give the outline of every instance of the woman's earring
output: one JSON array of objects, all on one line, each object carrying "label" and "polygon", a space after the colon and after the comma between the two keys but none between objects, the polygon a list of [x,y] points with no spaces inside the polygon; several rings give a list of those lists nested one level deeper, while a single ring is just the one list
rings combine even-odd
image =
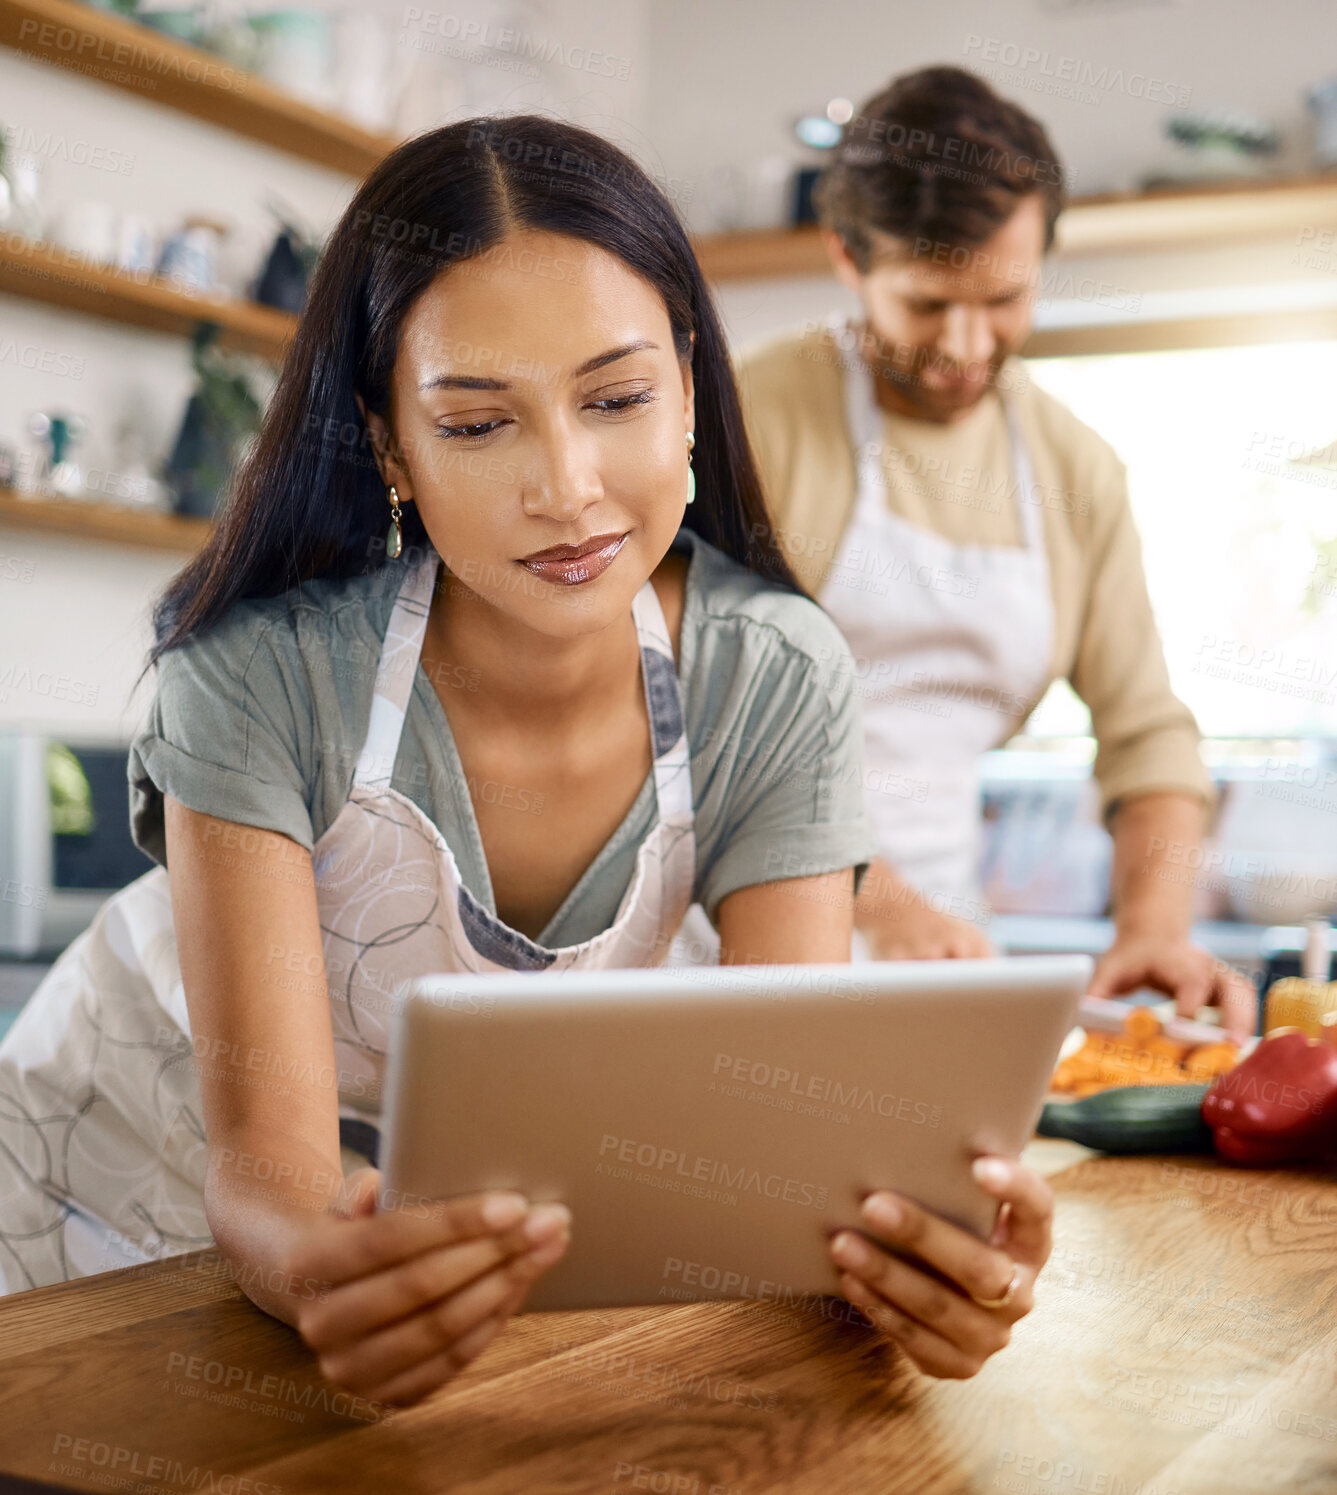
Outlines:
[{"label": "woman's earring", "polygon": [[392,506],[392,514],[391,521],[387,535],[387,553],[390,559],[398,558],[402,550],[402,544],[401,511],[395,486],[391,485],[388,490]]},{"label": "woman's earring", "polygon": [[688,432],[685,437],[688,450],[688,461],[689,465],[687,495],[686,503],[690,505],[694,501],[696,489],[695,475],[692,465],[692,454],[695,444],[694,433]]}]

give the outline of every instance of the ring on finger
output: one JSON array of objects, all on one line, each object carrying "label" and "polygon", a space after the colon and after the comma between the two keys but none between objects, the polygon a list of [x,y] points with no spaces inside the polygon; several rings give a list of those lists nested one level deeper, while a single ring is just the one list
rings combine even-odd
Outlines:
[{"label": "ring on finger", "polygon": [[995,1309],[1005,1307],[1012,1301],[1020,1282],[1020,1268],[1014,1264],[1011,1278],[1007,1287],[1000,1297],[986,1299],[972,1295],[973,1301],[980,1306],[990,1309]]}]

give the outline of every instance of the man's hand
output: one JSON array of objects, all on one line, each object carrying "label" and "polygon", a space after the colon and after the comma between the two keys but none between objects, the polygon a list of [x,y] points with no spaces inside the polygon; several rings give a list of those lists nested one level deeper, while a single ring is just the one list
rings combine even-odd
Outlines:
[{"label": "man's hand", "polygon": [[988,938],[977,926],[934,909],[921,893],[904,883],[888,865],[879,859],[868,868],[855,907],[855,925],[864,935],[875,960],[970,958],[988,957],[996,953]]},{"label": "man's hand", "polygon": [[1174,997],[1178,1017],[1193,1018],[1205,1005],[1217,1006],[1221,1011],[1223,1028],[1240,1040],[1254,1033],[1257,1020],[1257,995],[1252,981],[1181,936],[1121,933],[1098,963],[1090,988],[1091,996],[1113,997],[1147,986]]},{"label": "man's hand", "polygon": [[1112,997],[1146,986],[1173,996],[1179,1017],[1193,1018],[1206,1004],[1220,1007],[1224,1028],[1241,1039],[1255,1032],[1258,1003],[1252,982],[1192,943],[1189,934],[1197,885],[1185,854],[1200,844],[1204,821],[1204,805],[1192,796],[1170,792],[1140,794],[1122,803],[1112,819],[1113,844],[1112,899],[1117,938],[1097,965],[1090,991],[1093,996]]},{"label": "man's hand", "polygon": [[993,955],[995,951],[986,936],[975,926],[933,910],[918,894],[914,901],[904,904],[895,919],[883,920],[861,927],[874,957],[880,960],[979,958]]}]

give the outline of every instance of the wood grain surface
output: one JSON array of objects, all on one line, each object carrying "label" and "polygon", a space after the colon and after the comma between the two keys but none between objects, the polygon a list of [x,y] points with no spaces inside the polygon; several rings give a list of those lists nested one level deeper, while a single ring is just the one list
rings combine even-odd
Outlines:
[{"label": "wood grain surface", "polygon": [[216,1253],[199,1253],[0,1300],[0,1471],[77,1489],[260,1495],[371,1492],[579,1492],[746,1495],[759,1490],[844,1495],[1002,1491],[1006,1495],[1296,1495],[1337,1490],[1337,1181],[1320,1170],[1257,1172],[1226,1169],[1206,1160],[1087,1158],[1052,1175],[1058,1205],[1055,1253],[1039,1284],[1037,1309],[1015,1329],[1012,1344],[971,1381],[937,1382],[916,1373],[888,1342],[850,1318],[837,1298],[804,1313],[764,1303],[685,1304],[591,1312],[523,1315],[455,1382],[419,1407],[386,1413],[326,1385],[296,1333],[251,1306]]}]

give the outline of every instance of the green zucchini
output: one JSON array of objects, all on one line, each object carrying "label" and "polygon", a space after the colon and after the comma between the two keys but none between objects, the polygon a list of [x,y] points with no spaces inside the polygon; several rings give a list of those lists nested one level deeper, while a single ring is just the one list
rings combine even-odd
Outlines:
[{"label": "green zucchini", "polygon": [[1213,1134],[1201,1117],[1201,1102],[1209,1086],[1202,1084],[1113,1087],[1075,1101],[1052,1101],[1044,1105],[1037,1129],[1039,1136],[1065,1138],[1102,1152],[1115,1154],[1212,1153]]}]

